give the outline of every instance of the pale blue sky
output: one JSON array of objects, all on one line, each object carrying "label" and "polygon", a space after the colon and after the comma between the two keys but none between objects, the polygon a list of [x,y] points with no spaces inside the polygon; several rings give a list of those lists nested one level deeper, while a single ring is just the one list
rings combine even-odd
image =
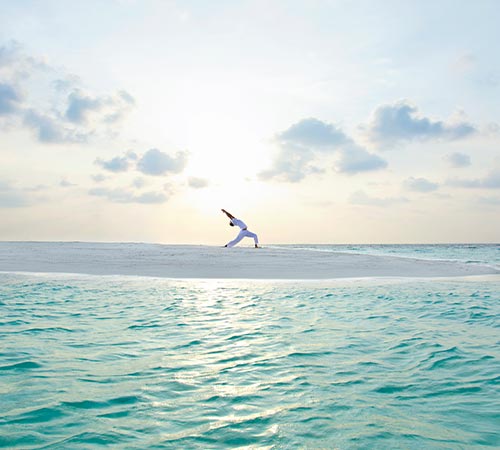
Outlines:
[{"label": "pale blue sky", "polygon": [[496,1],[131,1],[0,1],[0,213],[0,239],[39,239],[124,240],[216,244],[229,239],[231,231],[219,213],[221,206],[241,217],[262,235],[262,242],[499,242],[500,236],[500,4]]}]

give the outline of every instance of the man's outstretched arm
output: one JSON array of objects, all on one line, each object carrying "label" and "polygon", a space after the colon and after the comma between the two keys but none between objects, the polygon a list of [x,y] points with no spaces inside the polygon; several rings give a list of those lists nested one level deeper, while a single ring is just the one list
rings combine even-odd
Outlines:
[{"label": "man's outstretched arm", "polygon": [[224,209],[221,209],[221,211],[227,215],[230,219],[234,219],[235,217]]}]

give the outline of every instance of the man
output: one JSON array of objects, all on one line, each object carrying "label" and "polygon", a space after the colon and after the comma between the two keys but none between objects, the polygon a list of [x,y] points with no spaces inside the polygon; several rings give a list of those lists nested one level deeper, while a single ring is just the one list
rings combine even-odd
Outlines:
[{"label": "man", "polygon": [[241,220],[236,218],[226,210],[222,209],[222,212],[227,215],[230,220],[229,225],[233,227],[234,226],[238,226],[240,229],[240,231],[236,238],[224,246],[227,247],[233,247],[245,237],[249,237],[254,239],[255,248],[259,248],[258,243],[258,237],[255,233],[251,232],[247,229],[247,225]]}]

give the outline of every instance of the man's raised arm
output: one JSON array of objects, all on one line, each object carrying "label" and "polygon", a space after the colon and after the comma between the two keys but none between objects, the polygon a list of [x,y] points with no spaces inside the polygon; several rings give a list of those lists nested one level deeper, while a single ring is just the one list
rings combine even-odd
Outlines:
[{"label": "man's raised arm", "polygon": [[227,215],[230,219],[234,219],[235,217],[224,209],[221,209],[221,211]]}]

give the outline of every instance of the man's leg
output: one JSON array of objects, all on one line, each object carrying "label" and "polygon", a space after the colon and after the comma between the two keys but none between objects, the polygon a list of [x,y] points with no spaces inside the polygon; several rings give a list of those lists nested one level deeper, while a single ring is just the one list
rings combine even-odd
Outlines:
[{"label": "man's leg", "polygon": [[245,236],[245,230],[241,230],[235,239],[226,244],[226,247],[232,247],[234,246],[242,240]]},{"label": "man's leg", "polygon": [[247,230],[246,231],[245,237],[249,237],[254,239],[255,246],[258,246],[259,242],[258,240],[258,236],[254,233]]}]

